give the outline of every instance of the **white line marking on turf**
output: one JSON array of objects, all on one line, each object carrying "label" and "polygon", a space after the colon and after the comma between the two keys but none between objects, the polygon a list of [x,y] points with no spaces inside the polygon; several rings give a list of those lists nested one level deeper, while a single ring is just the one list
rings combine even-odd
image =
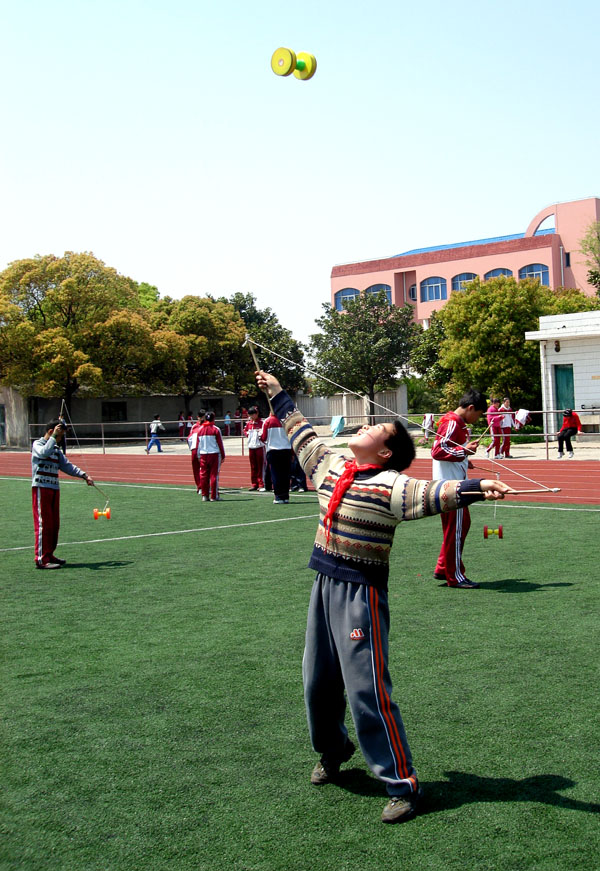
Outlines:
[{"label": "white line marking on turf", "polygon": [[[127,488],[169,490],[187,492],[196,496],[196,487],[191,485],[185,486],[160,485],[160,484],[155,485],[139,483],[139,484],[105,481],[97,479],[99,484],[107,487],[111,486]],[[272,491],[261,493],[250,491],[243,487],[238,488],[232,487],[219,487],[220,492],[236,495],[246,494],[251,498],[264,498],[272,495]],[[308,491],[304,493],[294,493],[294,498],[304,498],[308,497],[314,500],[317,496],[316,491]],[[0,476],[0,480],[7,480],[30,481],[30,477],[16,476]],[[78,483],[78,481],[61,479],[61,486],[65,485]]]},{"label": "white line marking on turf", "polygon": [[[79,541],[63,542],[59,544],[59,548],[70,545],[79,545],[139,539],[154,537],[196,533],[206,531],[213,531],[237,528],[303,519],[312,519],[320,517],[316,515],[307,515],[241,523],[208,527],[143,534]],[[35,549],[31,546],[20,546],[9,548],[0,548],[0,553],[5,552],[10,552]]]}]

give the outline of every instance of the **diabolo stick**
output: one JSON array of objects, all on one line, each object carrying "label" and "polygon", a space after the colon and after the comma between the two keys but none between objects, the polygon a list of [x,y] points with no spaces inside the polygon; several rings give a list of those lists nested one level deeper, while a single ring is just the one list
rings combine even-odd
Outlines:
[{"label": "diabolo stick", "polygon": [[561,488],[542,488],[544,489],[539,489],[517,490],[513,491],[510,495],[517,495],[531,493],[556,493],[561,491]]},{"label": "diabolo stick", "polygon": [[[248,344],[254,363],[256,370],[260,370],[262,368],[260,366],[254,350],[253,343],[248,334],[246,334],[246,339],[244,344]],[[264,390],[268,403],[271,414],[274,414],[272,405],[271,400],[266,390]]]}]

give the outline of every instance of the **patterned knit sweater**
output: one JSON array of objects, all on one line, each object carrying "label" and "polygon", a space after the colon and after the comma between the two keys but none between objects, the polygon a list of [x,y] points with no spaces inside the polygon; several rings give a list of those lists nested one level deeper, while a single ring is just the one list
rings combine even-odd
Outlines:
[{"label": "patterned knit sweater", "polygon": [[44,436],[34,442],[32,448],[32,487],[41,487],[55,490],[59,490],[59,469],[69,475],[75,477],[87,477],[87,473],[68,461],[54,437],[51,436],[47,440]]},{"label": "patterned knit sweater", "polygon": [[272,399],[274,412],[282,422],[294,450],[305,472],[317,490],[320,506],[320,518],[309,567],[335,579],[386,588],[389,572],[389,556],[396,526],[403,520],[412,520],[452,510],[484,498],[478,480],[456,481],[425,481],[412,478],[395,470],[365,471],[357,473],[354,482],[344,495],[333,519],[330,537],[327,542],[323,523],[330,497],[347,461],[354,458],[327,447],[283,390]]}]

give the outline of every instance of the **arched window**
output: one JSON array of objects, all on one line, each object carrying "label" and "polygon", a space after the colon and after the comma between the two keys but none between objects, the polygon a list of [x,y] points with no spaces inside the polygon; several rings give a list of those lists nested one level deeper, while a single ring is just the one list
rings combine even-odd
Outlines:
[{"label": "arched window", "polygon": [[417,300],[417,288],[416,284],[414,284],[409,287],[409,293],[408,291],[409,299],[412,301],[416,302]]},{"label": "arched window", "polygon": [[504,268],[498,268],[491,270],[484,275],[484,280],[488,280],[494,277],[505,276],[509,277],[513,275],[512,271],[508,269]]},{"label": "arched window", "polygon": [[463,290],[465,284],[477,278],[477,275],[473,273],[461,273],[461,274],[454,276],[452,280],[452,291],[459,291]]},{"label": "arched window", "polygon": [[549,271],[547,266],[543,264],[529,264],[519,270],[519,279],[532,278],[537,278],[542,285],[549,286]]},{"label": "arched window", "polygon": [[382,291],[386,292],[386,297],[389,305],[392,301],[391,296],[391,285],[379,283],[381,284],[376,284],[369,287],[365,290],[365,294],[376,294]]},{"label": "arched window", "polygon": [[436,300],[447,299],[447,284],[444,278],[438,276],[434,276],[423,280],[420,284],[420,298],[421,302],[424,302]]},{"label": "arched window", "polygon": [[345,288],[335,293],[335,307],[337,311],[343,311],[348,303],[356,299],[359,295],[358,289],[354,288]]}]

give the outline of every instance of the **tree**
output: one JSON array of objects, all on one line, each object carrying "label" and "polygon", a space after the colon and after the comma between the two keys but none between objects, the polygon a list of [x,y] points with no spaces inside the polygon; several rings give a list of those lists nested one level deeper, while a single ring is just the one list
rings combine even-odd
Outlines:
[{"label": "tree", "polygon": [[152,309],[152,321],[154,328],[174,332],[185,339],[187,346],[181,391],[187,413],[189,413],[191,401],[205,387],[216,391],[233,389],[233,380],[229,367],[232,355],[240,353],[246,331],[243,321],[232,305],[206,297],[187,295],[178,300],[167,298],[158,302]]},{"label": "tree", "polygon": [[[243,294],[239,292],[233,295],[229,301],[242,318],[249,337],[276,354],[271,354],[263,349],[257,347],[257,356],[261,365],[268,369],[291,394],[306,387],[306,382],[303,369],[304,363],[304,352],[302,344],[293,338],[290,330],[282,326],[274,312],[269,308],[257,309],[255,297],[251,293]],[[257,395],[254,374],[254,363],[248,348],[243,355],[238,355],[230,361],[231,369],[235,379],[238,393],[246,392],[253,396]],[[285,356],[291,363],[280,358]]]},{"label": "tree", "polygon": [[600,221],[590,224],[580,242],[581,247],[580,250],[586,257],[586,265],[589,267],[588,278],[589,283],[596,287],[596,292],[600,297]]},{"label": "tree", "polygon": [[[39,256],[11,263],[0,275],[0,380],[28,396],[37,395],[63,397],[69,409],[73,395],[82,387],[95,394],[120,392],[124,389],[146,389],[153,386],[150,376],[166,342],[169,346],[169,356],[177,361],[182,349],[175,337],[162,335],[151,330],[148,315],[143,315],[136,283],[88,253],[66,252],[63,257]],[[141,342],[139,349],[132,336]]]},{"label": "tree", "polygon": [[446,336],[443,320],[438,312],[433,312],[430,318],[429,327],[416,334],[415,343],[410,358],[410,365],[411,369],[421,375],[429,389],[435,391],[441,389],[449,380],[451,372],[440,363],[440,351]]},{"label": "tree", "polygon": [[[324,314],[315,322],[322,332],[311,336],[311,353],[314,358],[318,372],[349,390],[368,395],[373,415],[375,392],[395,387],[408,368],[411,352],[421,328],[413,322],[413,308],[409,305],[399,308],[388,304],[385,293],[377,294],[364,294],[348,304],[346,312],[338,312],[328,304],[324,304]],[[330,395],[340,389],[321,379],[318,383],[319,390]]]},{"label": "tree", "polygon": [[481,390],[509,396],[530,407],[538,407],[541,401],[540,384],[539,349],[537,344],[525,340],[524,332],[538,329],[539,316],[585,310],[598,305],[580,291],[562,288],[555,291],[540,285],[537,279],[528,279],[518,282],[512,277],[500,276],[485,282],[476,279],[469,283],[462,292],[453,294],[440,314],[446,334],[440,353],[440,363],[453,374],[445,389],[447,404],[454,405],[467,386],[472,385]]}]

